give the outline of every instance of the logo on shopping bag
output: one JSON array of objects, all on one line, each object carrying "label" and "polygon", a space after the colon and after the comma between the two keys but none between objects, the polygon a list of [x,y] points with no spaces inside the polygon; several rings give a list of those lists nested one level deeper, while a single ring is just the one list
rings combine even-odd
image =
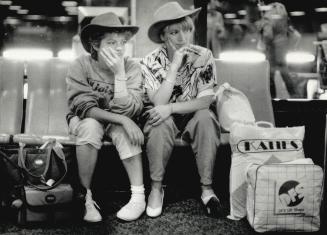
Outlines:
[{"label": "logo on shopping bag", "polygon": [[294,139],[284,139],[280,140],[264,139],[249,139],[247,140],[242,140],[237,144],[237,148],[239,152],[244,153],[250,153],[271,152],[278,152],[293,151],[297,151],[302,150],[303,144],[302,145],[302,140]]},{"label": "logo on shopping bag", "polygon": [[286,181],[281,182],[283,183],[277,182],[276,185],[275,210],[276,215],[277,214],[301,214],[305,212],[304,206],[305,194],[305,183],[299,181],[293,180],[290,180]]}]

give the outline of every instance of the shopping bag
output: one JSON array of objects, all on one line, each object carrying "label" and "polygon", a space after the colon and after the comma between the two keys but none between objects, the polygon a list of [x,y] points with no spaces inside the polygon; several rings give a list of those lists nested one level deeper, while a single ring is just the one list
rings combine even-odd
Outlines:
[{"label": "shopping bag", "polygon": [[259,164],[276,163],[291,161],[300,158],[304,158],[303,143],[305,129],[304,126],[295,127],[275,128],[270,123],[270,127],[262,127],[262,122],[257,122],[257,125],[248,125],[240,123],[235,123],[231,126],[230,135],[230,142],[232,153],[230,176],[230,183],[229,187],[230,195],[230,214],[228,218],[235,220],[243,219],[246,215],[246,192],[247,188],[246,177],[246,170],[249,165],[253,163]]},{"label": "shopping bag", "polygon": [[262,165],[254,164],[249,167],[247,171],[247,180],[248,184],[247,195],[247,218],[249,223],[256,232],[281,231],[304,232],[312,232],[320,230],[320,209],[322,197],[323,177],[323,172],[320,166],[314,165],[312,162],[306,163],[300,158],[300,162],[294,161],[283,164],[272,164]]}]

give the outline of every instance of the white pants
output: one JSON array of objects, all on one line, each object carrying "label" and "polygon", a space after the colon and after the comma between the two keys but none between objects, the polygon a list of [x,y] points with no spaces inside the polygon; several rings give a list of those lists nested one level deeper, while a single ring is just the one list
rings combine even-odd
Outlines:
[{"label": "white pants", "polygon": [[122,126],[113,124],[110,125],[105,134],[105,129],[103,125],[95,119],[91,118],[80,119],[76,116],[70,120],[69,129],[70,133],[76,136],[76,145],[83,145],[90,144],[95,148],[99,150],[102,145],[102,141],[104,134],[110,137],[118,152],[121,160],[132,157],[142,152],[141,146],[133,145],[131,144],[130,140]]}]

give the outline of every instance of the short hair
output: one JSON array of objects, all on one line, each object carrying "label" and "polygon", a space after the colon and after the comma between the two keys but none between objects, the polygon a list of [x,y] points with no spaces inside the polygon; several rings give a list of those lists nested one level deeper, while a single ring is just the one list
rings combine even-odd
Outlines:
[{"label": "short hair", "polygon": [[168,30],[170,26],[175,25],[179,26],[185,31],[194,31],[195,26],[194,25],[192,18],[189,16],[176,20],[174,21],[172,21],[162,29],[160,34],[162,35]]},{"label": "short hair", "polygon": [[94,60],[98,60],[98,53],[96,49],[95,51],[93,47],[94,45],[98,47],[100,46],[100,44],[101,40],[104,38],[105,34],[110,33],[124,34],[126,35],[126,39],[129,40],[133,35],[134,34],[130,31],[125,29],[116,29],[114,30],[109,30],[111,31],[105,30],[101,31],[101,30],[91,35],[90,36],[88,42],[89,40],[90,48],[90,52],[91,56]]}]

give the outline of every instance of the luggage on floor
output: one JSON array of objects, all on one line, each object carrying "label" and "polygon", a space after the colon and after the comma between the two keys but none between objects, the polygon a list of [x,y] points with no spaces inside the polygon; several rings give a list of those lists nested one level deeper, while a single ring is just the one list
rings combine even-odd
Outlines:
[{"label": "luggage on floor", "polygon": [[323,172],[321,167],[313,164],[306,164],[300,163],[305,159],[301,159],[299,164],[295,164],[292,162],[284,164],[251,165],[247,171],[247,179],[248,183],[247,196],[247,217],[248,221],[255,231],[259,232],[276,231],[286,231],[309,232],[319,231],[320,225],[320,209],[322,197],[323,179]]},{"label": "luggage on floor", "polygon": [[[62,221],[74,218],[76,214],[77,204],[73,197],[76,193],[74,190],[78,186],[75,175],[75,168],[68,169],[68,167],[75,167],[72,157],[58,147],[45,144],[46,148],[36,147],[25,148],[21,144],[18,153],[15,151],[0,152],[7,172],[12,184],[6,200],[9,207],[16,208],[15,218],[20,225],[26,225],[32,222],[51,222]],[[69,161],[66,161],[67,154],[69,157]]]},{"label": "luggage on floor", "polygon": [[27,186],[22,187],[22,193],[23,205],[19,208],[18,215],[18,224],[24,225],[30,222],[48,222],[63,221],[67,219],[71,219],[73,211],[73,190],[70,184],[61,184],[56,187],[52,189],[44,191],[39,190],[33,187]]},{"label": "luggage on floor", "polygon": [[246,177],[246,170],[249,164],[255,163],[258,164],[277,163],[290,161],[301,158],[304,158],[303,141],[305,131],[304,126],[294,127],[276,128],[269,124],[270,128],[258,126],[261,122],[257,122],[257,125],[248,125],[240,123],[235,123],[231,126],[230,137],[230,142],[232,153],[230,176],[230,212],[229,219],[238,220],[246,217],[246,192],[247,188]]}]

